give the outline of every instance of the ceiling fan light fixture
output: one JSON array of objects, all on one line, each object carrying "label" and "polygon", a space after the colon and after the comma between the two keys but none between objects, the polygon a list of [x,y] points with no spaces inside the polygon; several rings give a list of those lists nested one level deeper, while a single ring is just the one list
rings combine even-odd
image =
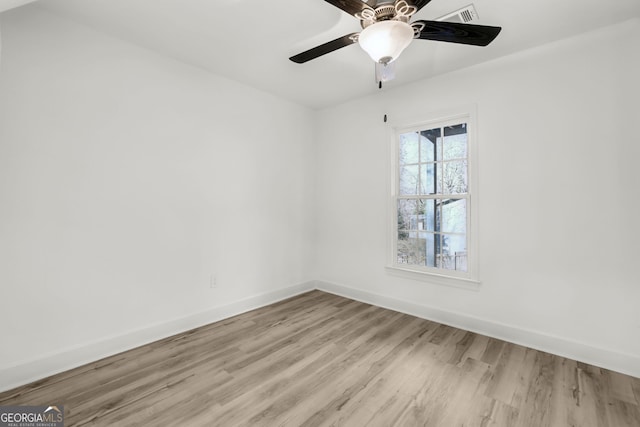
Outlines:
[{"label": "ceiling fan light fixture", "polygon": [[377,63],[387,64],[395,60],[410,43],[414,37],[414,30],[408,23],[395,20],[385,20],[370,25],[363,29],[358,38],[358,42],[362,49]]}]

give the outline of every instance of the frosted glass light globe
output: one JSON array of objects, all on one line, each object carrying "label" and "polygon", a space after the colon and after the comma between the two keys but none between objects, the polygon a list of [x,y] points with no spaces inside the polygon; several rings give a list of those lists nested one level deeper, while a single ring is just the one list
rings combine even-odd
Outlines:
[{"label": "frosted glass light globe", "polygon": [[375,62],[386,64],[395,60],[410,43],[414,37],[414,33],[413,29],[408,23],[392,20],[383,21],[377,22],[363,29],[359,36],[359,43],[362,49],[366,51]]}]

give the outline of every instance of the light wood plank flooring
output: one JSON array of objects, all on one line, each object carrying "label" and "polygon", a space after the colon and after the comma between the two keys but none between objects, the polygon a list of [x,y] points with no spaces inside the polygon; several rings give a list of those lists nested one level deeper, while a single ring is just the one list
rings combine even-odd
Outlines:
[{"label": "light wood plank flooring", "polygon": [[0,394],[0,404],[65,405],[66,426],[389,426],[521,426],[640,427],[640,379],[447,326],[318,291],[313,291],[272,305],[166,339]]}]

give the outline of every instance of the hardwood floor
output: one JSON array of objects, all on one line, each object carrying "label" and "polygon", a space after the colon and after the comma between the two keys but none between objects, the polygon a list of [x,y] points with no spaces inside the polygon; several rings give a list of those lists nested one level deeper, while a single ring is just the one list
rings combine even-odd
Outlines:
[{"label": "hardwood floor", "polygon": [[138,426],[142,425],[181,426],[448,426],[580,426],[640,427],[640,379],[447,326],[318,291],[313,291],[272,305],[166,339],[0,394],[0,405],[65,405],[65,426]]}]

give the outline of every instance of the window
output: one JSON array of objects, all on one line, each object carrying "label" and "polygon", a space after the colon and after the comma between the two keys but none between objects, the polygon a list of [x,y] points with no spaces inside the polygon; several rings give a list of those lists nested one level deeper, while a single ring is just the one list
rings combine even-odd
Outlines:
[{"label": "window", "polygon": [[392,241],[389,267],[405,271],[448,278],[464,282],[477,282],[477,256],[473,236],[477,222],[472,216],[476,204],[472,194],[475,179],[472,174],[475,150],[472,117],[470,113],[407,128],[396,128],[394,134],[392,206]]}]

